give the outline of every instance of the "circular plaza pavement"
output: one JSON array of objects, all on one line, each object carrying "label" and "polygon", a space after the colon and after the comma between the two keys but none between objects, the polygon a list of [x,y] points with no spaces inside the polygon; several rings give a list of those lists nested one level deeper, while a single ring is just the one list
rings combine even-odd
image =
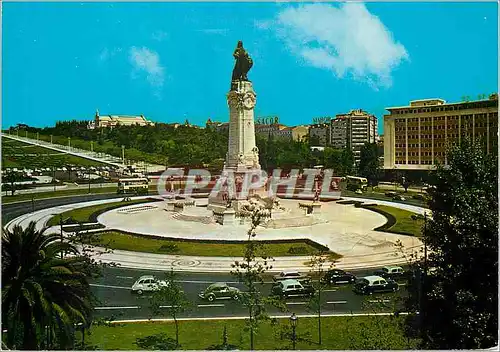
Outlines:
[{"label": "circular plaza pavement", "polygon": [[[308,239],[326,246],[332,251],[343,256],[359,256],[393,252],[395,242],[399,239],[406,248],[413,248],[421,245],[421,241],[415,237],[373,230],[386,223],[387,219],[381,214],[365,209],[334,202],[322,203],[321,214],[315,216],[318,220],[315,224],[311,225],[276,228],[258,227],[256,240],[277,240]],[[178,213],[166,211],[165,206],[167,202],[156,202],[145,205],[137,205],[127,206],[105,212],[98,217],[98,222],[110,229],[139,234],[170,238],[205,240],[246,241],[249,224],[222,225],[211,222],[203,222],[203,215],[208,215],[206,208],[200,207],[187,208],[184,216]],[[299,200],[281,200],[281,204],[288,210],[287,215],[292,224],[295,220],[299,226],[304,217],[303,212],[298,206]],[[197,217],[201,221],[192,221]]]}]

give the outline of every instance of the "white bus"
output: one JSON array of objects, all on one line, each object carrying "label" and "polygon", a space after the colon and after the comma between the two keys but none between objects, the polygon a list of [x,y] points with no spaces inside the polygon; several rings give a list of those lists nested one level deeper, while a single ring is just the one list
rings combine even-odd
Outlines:
[{"label": "white bus", "polygon": [[347,190],[355,191],[359,189],[363,191],[367,186],[368,182],[366,178],[362,177],[346,176],[347,186],[346,185]]},{"label": "white bus", "polygon": [[148,178],[123,178],[118,180],[118,188],[117,193],[120,194],[134,193],[137,194],[147,194],[148,192],[149,182]]}]

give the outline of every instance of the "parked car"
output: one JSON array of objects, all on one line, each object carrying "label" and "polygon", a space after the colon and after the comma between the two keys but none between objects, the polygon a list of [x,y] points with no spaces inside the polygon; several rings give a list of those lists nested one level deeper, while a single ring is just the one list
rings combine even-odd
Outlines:
[{"label": "parked car", "polygon": [[393,197],[393,200],[404,201],[406,201],[406,198],[401,195],[397,195]]},{"label": "parked car", "polygon": [[147,276],[142,276],[133,284],[131,289],[133,293],[136,293],[140,295],[146,292],[151,292],[159,290],[162,287],[168,287],[167,282],[163,280],[159,280],[153,276],[149,275],[145,275]]},{"label": "parked car", "polygon": [[301,297],[306,296],[310,297],[314,295],[315,291],[314,287],[312,285],[293,279],[288,279],[275,283],[270,292],[274,295],[280,296],[281,298],[296,297]]},{"label": "parked car", "polygon": [[372,274],[388,279],[386,278],[389,278],[395,280],[395,279],[402,278],[405,276],[405,272],[402,267],[398,266],[386,266],[382,268],[377,270]]},{"label": "parked car", "polygon": [[384,292],[395,292],[399,290],[399,286],[394,280],[388,279],[384,279],[383,277],[372,275],[374,276],[367,276],[357,280],[353,287],[353,291],[358,294],[370,294]]},{"label": "parked car", "polygon": [[385,196],[392,197],[394,197],[398,195],[397,192],[391,191],[387,191],[389,192],[385,192]]},{"label": "parked car", "polygon": [[229,286],[225,283],[214,283],[209,286],[203,291],[200,292],[198,296],[202,299],[212,302],[215,300],[228,299],[238,300],[240,296],[241,291],[237,288]]},{"label": "parked car", "polygon": [[349,272],[345,272],[344,270],[338,269],[333,269],[328,271],[327,271],[324,275],[321,281],[325,284],[349,283],[353,283],[356,279],[355,275]]},{"label": "parked car", "polygon": [[274,275],[273,280],[276,282],[289,279],[302,280],[310,280],[310,279],[309,275],[297,272],[298,271],[284,271],[277,275]]}]

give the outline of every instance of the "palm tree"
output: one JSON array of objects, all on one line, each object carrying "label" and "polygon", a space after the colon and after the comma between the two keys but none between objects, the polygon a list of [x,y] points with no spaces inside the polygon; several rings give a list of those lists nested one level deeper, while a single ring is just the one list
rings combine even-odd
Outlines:
[{"label": "palm tree", "polygon": [[[43,235],[43,231],[37,231],[33,221],[26,229],[16,226],[10,231],[4,230],[2,237],[2,329],[7,329],[7,344],[10,348],[34,350],[41,348],[47,349],[56,347],[64,349],[71,347],[74,339],[74,326],[79,323],[89,326],[92,313],[93,298],[85,271],[87,259],[80,255],[76,247],[69,243],[61,242],[56,234]],[[61,259],[61,253],[66,254],[66,258]]]}]

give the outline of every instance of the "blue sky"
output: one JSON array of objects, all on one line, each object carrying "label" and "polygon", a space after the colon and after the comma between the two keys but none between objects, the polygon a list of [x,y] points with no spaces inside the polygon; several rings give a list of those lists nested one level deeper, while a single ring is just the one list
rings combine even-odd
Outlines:
[{"label": "blue sky", "polygon": [[359,107],[378,116],[380,131],[385,107],[407,105],[410,100],[437,97],[454,102],[467,95],[474,99],[480,94],[489,94],[498,90],[498,60],[497,3],[224,3],[3,3],[2,94],[2,120],[4,127],[20,123],[43,127],[53,125],[57,120],[92,119],[96,108],[103,114],[143,114],[152,120],[165,122],[182,121],[187,117],[191,123],[203,125],[207,118],[228,122],[228,110],[225,98],[234,64],[232,53],[238,40],[242,40],[255,64],[249,74],[257,94],[256,114],[260,116],[278,115],[282,123],[289,125],[311,123],[314,117],[333,116]]}]

